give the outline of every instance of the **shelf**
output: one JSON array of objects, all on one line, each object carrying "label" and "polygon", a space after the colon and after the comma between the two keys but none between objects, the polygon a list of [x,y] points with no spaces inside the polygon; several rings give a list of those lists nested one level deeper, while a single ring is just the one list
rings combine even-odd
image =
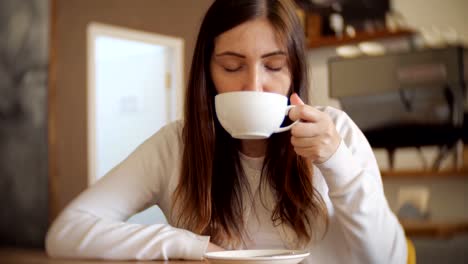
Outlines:
[{"label": "shelf", "polygon": [[407,236],[415,238],[425,238],[448,239],[456,235],[468,233],[468,219],[464,219],[466,220],[454,221],[441,222],[429,221],[425,221],[411,220],[413,221],[405,220],[400,220],[403,227]]},{"label": "shelf", "polygon": [[414,32],[409,30],[401,30],[394,32],[383,30],[381,31],[376,31],[371,33],[365,32],[358,32],[355,37],[343,36],[345,37],[339,38],[334,36],[330,36],[312,39],[308,40],[308,48],[313,49],[343,45],[361,42],[364,41],[380,40],[382,39],[402,37],[408,37],[414,34]]},{"label": "shelf", "polygon": [[437,179],[460,178],[468,178],[468,169],[466,168],[460,170],[454,170],[434,171],[426,170],[428,171],[421,170],[415,171],[417,170],[407,170],[385,171],[381,171],[381,174],[384,179],[400,179],[407,178],[430,179]]}]

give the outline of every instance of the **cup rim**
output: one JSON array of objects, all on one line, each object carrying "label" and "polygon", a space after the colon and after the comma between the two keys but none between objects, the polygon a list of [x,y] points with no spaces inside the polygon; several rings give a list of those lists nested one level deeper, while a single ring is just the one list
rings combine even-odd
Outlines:
[{"label": "cup rim", "polygon": [[215,96],[215,97],[232,94],[266,94],[284,97],[288,98],[286,97],[288,96],[278,93],[271,92],[257,91],[231,91],[229,92],[217,93]]}]

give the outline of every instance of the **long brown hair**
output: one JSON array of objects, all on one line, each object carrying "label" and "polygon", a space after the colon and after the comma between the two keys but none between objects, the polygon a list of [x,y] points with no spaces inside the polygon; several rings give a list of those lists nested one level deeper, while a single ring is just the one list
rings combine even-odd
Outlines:
[{"label": "long brown hair", "polygon": [[[214,41],[217,36],[247,21],[259,18],[267,18],[276,30],[278,36],[284,43],[288,53],[288,59],[292,79],[289,95],[295,92],[306,101],[308,86],[304,33],[296,15],[294,3],[288,0],[216,0],[208,10],[201,25],[193,57],[185,103],[185,118],[183,132],[184,148],[180,181],[174,194],[173,207],[178,207],[177,225],[199,234],[210,235],[213,242],[223,246],[237,247],[242,241],[245,230],[243,215],[242,193],[248,184],[239,159],[239,141],[231,137],[221,126],[214,112],[214,98],[216,91],[210,73],[209,65],[214,48]],[[275,225],[287,224],[295,231],[299,242],[308,242],[312,237],[312,224],[327,218],[327,211],[320,194],[313,188],[311,163],[296,155],[290,141],[291,134],[286,132],[273,135],[269,138],[262,173],[262,184],[269,184],[275,196],[277,203],[272,213],[271,218]]]}]

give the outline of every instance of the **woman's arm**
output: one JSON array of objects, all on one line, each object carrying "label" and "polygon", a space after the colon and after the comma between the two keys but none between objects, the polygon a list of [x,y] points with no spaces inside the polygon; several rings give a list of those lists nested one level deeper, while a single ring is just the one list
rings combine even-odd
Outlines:
[{"label": "woman's arm", "polygon": [[383,189],[380,172],[372,150],[366,138],[352,120],[344,113],[335,109],[329,108],[324,110],[334,121],[337,130],[342,139],[340,144],[336,151],[327,161],[316,165],[322,173],[329,188],[329,196],[333,204],[335,216],[341,228],[350,252],[349,263],[406,263],[407,250],[405,234],[398,220],[389,207]]},{"label": "woman's arm", "polygon": [[289,115],[292,120],[302,120],[291,129],[291,142],[297,154],[310,160],[322,173],[329,189],[328,194],[333,205],[335,219],[339,224],[350,253],[346,259],[346,263],[404,263],[406,259],[406,241],[404,232],[396,217],[389,207],[383,191],[383,186],[378,166],[372,150],[365,136],[350,118],[342,111],[331,108],[319,109],[311,106],[305,105],[297,95],[293,94],[290,101],[297,106],[290,111]]},{"label": "woman's arm", "polygon": [[158,259],[201,259],[209,243],[209,237],[196,235],[188,231],[172,227],[166,224],[140,225],[125,222],[130,216],[147,207],[161,200],[168,187],[169,177],[174,176],[174,170],[179,171],[180,161],[180,151],[179,124],[173,123],[163,128],[140,146],[126,159],[95,184],[81,194],[62,212],[49,229],[46,239],[46,250],[49,255],[55,257],[80,258],[125,259],[139,259],[143,260]]}]

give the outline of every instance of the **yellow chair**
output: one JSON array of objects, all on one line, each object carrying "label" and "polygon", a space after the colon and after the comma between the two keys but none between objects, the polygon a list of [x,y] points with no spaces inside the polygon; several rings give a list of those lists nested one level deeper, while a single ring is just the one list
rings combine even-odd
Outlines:
[{"label": "yellow chair", "polygon": [[407,264],[416,264],[416,252],[415,247],[412,241],[408,238],[406,238],[407,242],[407,253],[408,251],[407,259]]}]

